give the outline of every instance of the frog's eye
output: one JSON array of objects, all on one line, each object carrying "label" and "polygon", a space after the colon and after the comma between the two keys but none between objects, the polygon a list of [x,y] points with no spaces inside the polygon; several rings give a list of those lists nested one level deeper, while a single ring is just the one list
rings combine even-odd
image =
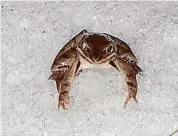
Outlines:
[{"label": "frog's eye", "polygon": [[88,48],[88,44],[85,42],[84,41],[81,45],[81,47],[83,50],[87,50]]},{"label": "frog's eye", "polygon": [[112,53],[114,49],[113,44],[110,44],[106,49],[106,53]]}]

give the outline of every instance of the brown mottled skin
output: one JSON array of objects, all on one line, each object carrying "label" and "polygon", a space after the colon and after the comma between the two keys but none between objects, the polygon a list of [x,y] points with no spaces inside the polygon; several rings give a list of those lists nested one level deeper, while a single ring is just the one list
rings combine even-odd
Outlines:
[{"label": "brown mottled skin", "polygon": [[48,78],[56,81],[57,91],[58,89],[59,94],[58,107],[62,106],[63,109],[67,109],[67,107],[70,102],[70,98],[69,94],[74,78],[81,72],[80,68],[91,68],[94,66],[98,66],[102,68],[109,67],[114,67],[118,70],[123,72],[125,75],[125,81],[127,84],[128,92],[128,96],[124,104],[125,108],[128,102],[132,98],[137,102],[136,96],[137,92],[137,84],[136,75],[143,70],[137,66],[137,60],[130,47],[126,43],[119,39],[115,37],[105,33],[90,33],[84,29],[67,43],[59,52],[56,57],[51,67],[52,75]]}]

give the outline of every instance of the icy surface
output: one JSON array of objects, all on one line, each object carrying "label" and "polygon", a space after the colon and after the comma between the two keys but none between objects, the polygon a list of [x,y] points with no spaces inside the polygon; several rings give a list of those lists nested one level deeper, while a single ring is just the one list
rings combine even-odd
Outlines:
[{"label": "icy surface", "polygon": [[[167,136],[172,132],[178,128],[178,2],[2,2],[1,7],[1,12],[2,26],[1,30],[2,36],[2,67],[1,71],[2,85],[2,114],[3,136]],[[120,38],[129,44],[139,61],[139,65],[144,71],[143,75],[138,75],[139,90],[137,95],[139,102],[138,106],[134,101],[130,101],[126,109],[122,108],[124,102],[126,97],[126,89],[122,75],[114,69],[98,70],[85,70],[74,82],[71,92],[72,100],[68,111],[57,110],[57,90],[54,82],[48,80],[51,64],[56,55],[63,45],[85,27],[89,31],[103,32],[112,34]]]}]

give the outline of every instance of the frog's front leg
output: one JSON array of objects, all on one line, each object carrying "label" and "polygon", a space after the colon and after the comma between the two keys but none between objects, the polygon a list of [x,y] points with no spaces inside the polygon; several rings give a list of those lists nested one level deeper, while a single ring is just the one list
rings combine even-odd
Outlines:
[{"label": "frog's front leg", "polygon": [[83,71],[82,69],[81,69],[77,71],[75,75],[76,77],[80,75]]},{"label": "frog's front leg", "polygon": [[137,91],[137,86],[136,73],[137,73],[133,67],[119,58],[115,59],[112,63],[114,63],[117,68],[118,69],[119,69],[124,72],[125,76],[125,81],[127,85],[128,93],[128,95],[125,102],[123,107],[125,108],[130,99],[133,98],[137,104],[138,102],[138,101],[136,97]]},{"label": "frog's front leg", "polygon": [[79,62],[78,58],[76,58],[76,59],[72,66],[69,68],[64,77],[60,83],[60,89],[59,96],[58,107],[59,109],[61,105],[63,109],[65,110],[69,109],[67,108],[69,103],[70,103],[70,98],[69,94],[73,81],[74,80],[77,69],[77,66]]}]

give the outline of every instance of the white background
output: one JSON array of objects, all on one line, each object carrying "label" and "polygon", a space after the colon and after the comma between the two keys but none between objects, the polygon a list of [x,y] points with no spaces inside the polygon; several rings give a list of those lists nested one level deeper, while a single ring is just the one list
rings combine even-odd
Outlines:
[{"label": "white background", "polygon": [[[4,136],[167,136],[178,128],[178,2],[45,2],[1,2],[1,27],[2,40],[1,71],[2,85],[1,89],[2,93],[2,112],[1,116]],[[139,90],[137,96],[140,104],[136,104],[132,99],[124,110],[122,107],[127,95],[124,80],[121,74],[113,68],[102,70],[93,69],[84,71],[80,76],[75,79],[70,93],[72,100],[67,111],[57,109],[57,101],[58,97],[55,82],[47,80],[50,74],[50,68],[55,57],[64,44],[84,28],[89,31],[102,32],[108,33],[118,37],[128,43],[137,57],[139,62],[139,66],[145,71],[138,77]]]}]

